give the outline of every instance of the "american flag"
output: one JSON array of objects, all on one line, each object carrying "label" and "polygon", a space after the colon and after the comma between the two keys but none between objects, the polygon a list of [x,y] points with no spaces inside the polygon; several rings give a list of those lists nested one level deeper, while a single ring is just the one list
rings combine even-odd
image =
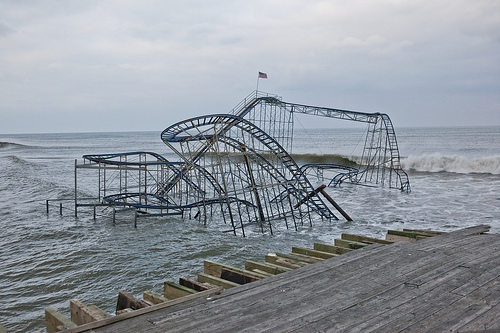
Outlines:
[{"label": "american flag", "polygon": [[259,72],[259,78],[262,78],[267,79],[267,74],[262,72]]}]

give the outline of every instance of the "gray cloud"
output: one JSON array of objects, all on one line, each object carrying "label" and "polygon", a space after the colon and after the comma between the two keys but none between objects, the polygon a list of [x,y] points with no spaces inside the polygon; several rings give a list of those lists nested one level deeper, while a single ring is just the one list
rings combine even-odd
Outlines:
[{"label": "gray cloud", "polygon": [[0,21],[0,37],[9,35],[10,34],[14,32],[14,28],[13,30],[9,25],[4,22]]},{"label": "gray cloud", "polygon": [[[269,79],[260,81],[260,89],[280,95],[287,101],[357,110],[389,112],[396,126],[459,125],[500,125],[500,72],[499,53],[500,10],[496,1],[482,0],[414,1],[384,0],[375,2],[366,0],[342,1],[192,1],[97,1],[65,2],[47,1],[4,1],[0,25],[0,133],[111,130],[159,130],[178,120],[203,113],[225,112],[254,89],[258,71],[268,72]],[[33,124],[16,121],[19,116],[47,121]],[[142,116],[140,128],[133,119]]]}]

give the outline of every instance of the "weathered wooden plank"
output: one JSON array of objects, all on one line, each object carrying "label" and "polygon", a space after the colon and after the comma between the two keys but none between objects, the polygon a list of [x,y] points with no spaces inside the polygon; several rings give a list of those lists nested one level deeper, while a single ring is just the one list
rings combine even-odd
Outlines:
[{"label": "weathered wooden plank", "polygon": [[136,311],[130,308],[125,308],[117,311],[116,312],[117,317],[119,315],[121,315],[127,313],[128,313]]},{"label": "weathered wooden plank", "polygon": [[[352,270],[353,274],[358,269],[363,270],[366,263],[372,263],[374,258],[381,260],[386,256],[392,255],[392,252],[397,252],[401,246],[406,244],[393,244],[390,249],[386,249],[382,251],[384,245],[380,244],[374,244],[369,248],[365,248],[354,251],[347,249],[346,250],[351,251],[348,256],[339,256],[335,261],[324,265],[317,263],[312,271],[308,270],[304,270],[299,273],[293,275],[293,280],[288,276],[285,278],[287,282],[297,281],[310,278],[325,271],[330,271],[336,267],[340,267],[349,263],[355,265],[359,265],[356,269]],[[277,256],[276,253],[272,253],[265,256],[266,262],[272,263],[295,269],[310,265],[308,263],[295,260],[282,258]],[[278,280],[276,283],[280,283]],[[249,288],[253,286],[251,284]]]},{"label": "weathered wooden plank", "polygon": [[[259,289],[251,285],[262,285],[261,282],[265,282],[268,279],[261,280],[254,283],[245,285],[238,288],[232,296],[242,297],[243,304],[234,304],[232,299],[228,305],[234,312],[239,313],[240,309],[249,307],[247,296],[259,290]],[[351,256],[342,259],[338,262],[336,261],[333,266],[341,266],[352,261],[363,260],[360,264],[360,269],[364,269],[365,263],[364,257],[368,257],[369,253],[377,253],[377,247],[371,247],[371,251],[367,251],[361,250],[353,252]],[[293,282],[297,282],[298,285],[304,285],[304,278],[314,276],[318,271],[316,267],[314,269],[308,270],[301,270],[291,280]],[[284,291],[289,288],[286,284],[282,287],[281,282],[290,280],[289,276],[288,278],[278,279],[273,279],[278,292],[283,296]],[[222,295],[209,302],[218,307],[225,304],[220,302],[225,298],[220,299]],[[331,272],[331,265],[326,266],[322,264],[323,268],[319,269],[319,272]],[[274,296],[263,295],[259,293],[258,299],[273,299]],[[225,323],[228,316],[224,315],[224,319],[211,316],[211,318],[217,318],[217,321],[221,323]],[[198,320],[194,323],[203,325],[203,320],[197,316]],[[190,313],[201,310],[202,309],[189,309]],[[290,301],[294,304],[296,304],[296,300],[292,299]],[[179,326],[178,330],[182,330],[183,326]],[[255,314],[256,309],[252,310]],[[297,287],[291,287],[297,290]],[[397,246],[394,250],[397,251]],[[188,321],[193,323],[193,320]],[[369,261],[369,258],[365,259]],[[342,272],[346,272],[344,269]],[[280,277],[281,275],[275,276]],[[265,289],[263,292],[266,293]],[[251,286],[247,288],[246,286]],[[342,256],[338,258],[344,257]],[[322,282],[323,286],[324,282]]]},{"label": "weathered wooden plank", "polygon": [[117,305],[116,308],[116,312],[128,308],[135,310],[142,308],[148,307],[149,305],[143,301],[138,299],[137,299],[128,293],[124,291],[120,291],[118,295]]},{"label": "weathered wooden plank", "polygon": [[460,265],[461,260],[451,260],[445,256],[438,256],[439,259],[441,259],[441,264],[433,265],[431,264],[423,270],[414,271],[410,271],[407,275],[407,279],[406,284],[411,286],[420,287],[425,284],[430,282],[435,283],[437,279],[442,280],[447,278],[447,274],[451,271],[459,269],[464,273],[462,274],[468,274],[468,279],[473,278],[469,269]]},{"label": "weathered wooden plank", "polygon": [[320,251],[336,254],[342,254],[347,253],[353,251],[353,249],[350,249],[333,245],[320,243],[314,243],[314,249]]},{"label": "weathered wooden plank", "polygon": [[[406,315],[414,316],[423,315],[428,312],[455,301],[461,297],[449,293],[457,286],[461,284],[468,279],[467,269],[459,266],[422,285],[418,286],[406,283],[402,284],[398,293],[387,293],[373,297],[360,305],[344,311],[343,315],[348,316],[352,316],[353,320],[346,326],[339,325],[335,327],[348,331],[380,330],[380,332],[389,331],[398,331],[402,326],[406,326],[409,320]],[[335,320],[334,316],[331,320]],[[344,318],[343,322],[347,322]]]},{"label": "weathered wooden plank", "polygon": [[[275,277],[272,288],[265,288],[253,297],[249,299],[256,289],[248,290],[244,293],[239,287],[237,296],[231,299],[231,305],[220,298],[216,298],[214,304],[225,307],[224,318],[218,316],[216,323],[211,317],[209,324],[212,330],[229,330],[226,324],[225,318],[237,317],[241,325],[256,325],[255,322],[279,326],[285,323],[285,327],[295,327],[295,325],[290,325],[286,322],[297,318],[289,315],[297,316],[298,312],[292,310],[298,302],[303,302],[304,293],[293,294],[302,290],[303,285],[307,285],[308,292],[313,292],[315,299],[320,299],[319,304],[327,305],[332,307],[331,311],[335,311],[337,306],[342,306],[344,300],[351,299],[351,295],[344,295],[344,287],[333,287],[333,282],[343,281],[341,277],[351,271],[343,269],[339,271],[325,270],[319,270],[329,277],[314,275],[315,268],[309,265],[310,270],[300,270],[303,272],[309,272],[308,278],[293,279],[289,281],[284,277],[278,280],[283,274]],[[355,272],[349,281],[345,281],[345,285],[349,286],[358,283],[359,277],[365,275],[364,279],[372,282],[368,287],[388,288],[381,283],[383,277],[379,276],[375,280],[366,269],[366,262],[372,258],[367,258],[359,265],[359,269],[363,274]],[[322,293],[331,288],[336,290],[335,295],[341,290],[344,298],[339,303],[331,304],[332,293]],[[195,324],[186,320],[185,325],[198,325],[194,327],[190,326],[188,330],[197,330],[207,326],[208,322],[201,321]],[[315,307],[308,303],[307,307],[300,307],[300,316],[307,316],[311,311],[315,311]],[[279,298],[280,311],[275,308],[275,301],[270,308],[266,300]],[[275,326],[265,327],[248,326],[257,331],[275,329]],[[262,287],[265,279],[248,285],[258,285]],[[280,318],[271,324],[268,318]],[[331,273],[338,273],[340,278],[336,279],[336,275]],[[181,326],[187,330],[188,326]],[[320,313],[325,314],[322,309]],[[253,304],[250,309],[249,304]]]},{"label": "weathered wooden plank", "polygon": [[393,242],[381,239],[352,234],[346,233],[342,233],[341,235],[341,239],[342,239],[363,243],[376,243],[388,245],[386,244],[392,244]]},{"label": "weathered wooden plank", "polygon": [[62,314],[52,307],[45,308],[45,320],[47,333],[51,333],[58,332],[63,330],[77,327],[78,326],[68,318]]},{"label": "weathered wooden plank", "polygon": [[183,277],[182,277],[180,278],[179,279],[179,284],[181,285],[197,291],[203,291],[208,290],[215,287],[216,286],[206,283],[201,283],[195,280]]},{"label": "weathered wooden plank", "polygon": [[229,281],[234,282],[240,284],[244,284],[256,281],[261,279],[244,273],[244,272],[233,270],[232,269],[223,267],[222,269],[220,278]]},{"label": "weathered wooden plank", "polygon": [[473,292],[467,297],[462,297],[456,302],[447,306],[421,321],[418,325],[421,327],[423,326],[434,332],[447,330],[454,331],[482,315],[489,310],[500,303],[500,279],[495,279],[484,285]]},{"label": "weathered wooden plank", "polygon": [[429,236],[436,236],[441,235],[446,233],[447,232],[433,231],[429,230],[413,229],[403,229],[403,231],[411,232],[415,232],[421,234]]},{"label": "weathered wooden plank", "polygon": [[215,276],[203,273],[199,273],[198,276],[198,281],[204,283],[209,283],[218,286],[222,287],[225,289],[229,289],[235,287],[240,286],[240,284],[225,280]]},{"label": "weathered wooden plank", "polygon": [[412,242],[416,241],[416,238],[407,237],[396,235],[387,234],[385,239],[386,241],[397,242],[402,242],[406,241],[408,242]]},{"label": "weathered wooden plank", "polygon": [[246,260],[245,263],[245,269],[251,271],[257,269],[274,275],[286,272],[291,270],[291,268],[289,268],[269,263],[263,263],[250,260]]},{"label": "weathered wooden plank", "polygon": [[78,325],[82,325],[91,322],[103,319],[110,316],[106,312],[94,305],[87,306],[79,300],[75,299],[70,299],[70,305],[71,321]]},{"label": "weathered wooden plank", "polygon": [[170,281],[166,281],[165,283],[164,281],[164,297],[168,299],[175,299],[183,297],[192,294],[196,293],[197,291],[192,289]]},{"label": "weathered wooden plank", "polygon": [[[473,270],[477,274],[465,283],[452,291],[455,294],[462,296],[467,296],[467,295],[493,280],[500,278],[500,270],[497,268],[500,267],[500,256],[494,258],[486,257],[482,258],[484,262],[475,262],[475,264],[467,263],[465,266],[470,268],[472,272]],[[496,249],[492,249],[493,251]]]},{"label": "weathered wooden plank", "polygon": [[[356,270],[352,273],[354,279],[357,279],[361,273],[366,274],[366,263],[374,261],[367,251],[359,250],[354,252],[350,253],[350,258],[341,256],[333,262],[329,262],[329,265],[323,265],[315,264],[314,267],[310,266],[311,269],[305,269],[306,267],[293,275],[293,279],[288,273],[286,277],[281,275],[275,276],[280,279],[273,281],[274,291],[280,294],[285,290],[297,290],[304,285],[304,281],[307,281],[307,287],[309,288],[311,282],[317,282],[323,286],[331,286],[331,283],[327,283],[320,277],[322,273],[340,273],[341,276],[352,271],[348,270],[345,270],[343,266],[352,261],[357,262],[361,260],[358,268],[360,272],[356,272]],[[269,287],[262,291],[266,294],[266,298],[271,298],[275,296],[274,294],[267,294],[269,292]],[[335,276],[330,276],[325,280],[329,281],[337,281]],[[336,266],[342,266],[342,270],[332,270]],[[372,247],[373,253],[377,253],[378,247]],[[295,300],[291,297],[290,302],[295,302]],[[260,285],[261,281],[254,283]],[[398,251],[397,246],[394,251]],[[240,290],[239,295],[243,295]],[[337,260],[341,260],[338,263]],[[251,287],[254,284],[250,284]]]},{"label": "weathered wooden plank", "polygon": [[475,226],[457,230],[455,231],[443,234],[443,236],[449,235],[450,237],[454,237],[459,238],[468,236],[477,235],[489,232],[489,231],[491,227],[487,225],[477,225],[479,226]]},{"label": "weathered wooden plank", "polygon": [[161,295],[160,295],[148,290],[147,290],[143,292],[143,298],[144,300],[152,303],[153,304],[157,304],[165,302],[169,300],[169,299]]},{"label": "weathered wooden plank", "polygon": [[[402,300],[409,301],[415,298],[418,294],[427,295],[427,291],[440,285],[452,290],[457,284],[462,283],[469,278],[463,273],[467,268],[458,267],[452,272],[448,272],[446,278],[435,279],[424,287],[404,284],[406,277],[398,272],[400,266],[390,265],[388,266],[381,266],[378,275],[373,275],[368,272],[364,275],[359,275],[358,282],[354,279],[335,283],[335,289],[342,290],[342,297],[335,297],[335,301],[342,303],[347,312],[343,312],[341,307],[337,308],[327,304],[328,311],[323,308],[327,303],[316,305],[316,310],[311,313],[307,314],[307,321],[318,321],[318,326],[306,326],[316,332],[320,326],[322,330],[335,331],[361,331],[372,330],[386,318],[395,318],[402,310],[398,309],[393,315],[379,316]],[[378,316],[367,326],[348,328],[341,325],[353,325],[352,319],[359,324],[369,322],[365,316],[369,318],[370,314]],[[401,286],[399,293],[392,294],[396,303],[391,304],[391,299],[384,296],[392,290],[394,286]],[[460,298],[447,292],[448,299],[442,304],[455,301]],[[373,304],[368,303],[364,311],[355,305],[373,300]],[[319,291],[308,285],[308,289],[320,298]],[[391,324],[380,331],[399,331],[393,329]],[[409,302],[410,306],[408,312],[413,311],[417,304]],[[422,273],[426,273],[425,264],[421,268]],[[428,258],[433,255],[428,254],[424,255]],[[298,319],[297,325],[299,325],[301,319]],[[430,283],[434,285],[429,289]],[[291,321],[290,325],[295,324]],[[339,317],[335,316],[340,313]],[[412,295],[411,291],[415,291]]]},{"label": "weathered wooden plank", "polygon": [[458,328],[456,332],[477,332],[477,328],[480,327],[482,328],[481,333],[498,333],[500,330],[500,304],[496,304],[491,308],[482,314],[483,315],[478,316],[466,324]]},{"label": "weathered wooden plank", "polygon": [[272,253],[274,254],[269,254],[265,256],[265,259],[266,263],[277,265],[288,268],[293,269],[299,268],[308,265],[308,263],[300,262],[295,260],[291,260],[279,257],[276,254]]},{"label": "weathered wooden plank", "polygon": [[302,262],[307,264],[311,264],[316,263],[323,260],[317,258],[303,255],[290,253],[288,254],[280,253],[276,252],[275,254],[279,257],[291,260],[294,260],[298,262]]},{"label": "weathered wooden plank", "polygon": [[406,231],[392,230],[388,230],[387,233],[387,235],[401,236],[402,237],[412,238],[416,239],[418,237],[431,237],[430,235],[425,233],[413,231]]},{"label": "weathered wooden plank", "polygon": [[[424,313],[432,308],[437,308],[450,302],[454,302],[460,298],[448,292],[454,287],[443,283],[438,283],[432,286],[424,286],[422,289],[402,284],[394,289],[370,298],[342,311],[337,315],[328,318],[331,322],[328,326],[329,329],[348,332],[353,331],[397,332],[401,330],[400,325],[407,326],[407,322],[410,320],[407,316],[416,316]],[[460,270],[454,272],[454,277],[460,277]],[[436,299],[437,294],[441,297],[441,301],[433,303]]]},{"label": "weathered wooden plank", "polygon": [[[352,292],[359,290],[369,291],[369,295],[378,295],[386,289],[392,288],[390,281],[387,281],[388,276],[393,282],[402,283],[406,279],[405,274],[405,268],[409,266],[413,272],[416,269],[409,265],[404,265],[407,263],[412,263],[419,255],[421,259],[418,263],[424,273],[428,259],[432,259],[432,254],[426,253],[419,253],[418,249],[408,244],[394,244],[387,246],[391,250],[385,261],[378,261],[384,256],[374,257],[366,257],[366,260],[360,261],[359,269],[361,273],[354,271],[349,280],[342,280],[344,272],[349,273],[352,266],[344,266],[340,275],[334,274],[330,274],[338,272],[332,269],[328,272],[316,269],[317,275],[302,279],[297,284],[285,283],[280,286],[276,286],[276,291],[282,293],[288,290],[297,290],[307,279],[307,292],[315,295],[314,304],[320,304],[327,307],[328,311],[321,307],[317,308],[317,314],[323,315],[337,311],[337,304],[332,304],[331,299],[332,293],[328,291],[329,286],[333,291],[342,290],[342,293],[335,297],[335,301],[341,305],[353,299],[353,295],[349,293],[345,293],[346,289]],[[289,322],[290,318],[287,313],[293,308],[294,298],[290,297],[285,300],[280,298],[280,306],[283,307],[280,316],[286,316],[281,320]],[[260,318],[256,316],[255,312],[251,314],[253,319],[257,321],[265,320],[265,316],[274,316],[271,308],[266,310],[260,302],[256,304]],[[413,250],[407,257],[403,254],[404,257],[408,259],[408,262],[395,261],[395,258],[400,258],[402,248],[407,246]],[[309,302],[307,309],[301,308],[301,313],[297,320],[302,321],[306,315],[309,321],[310,309],[315,307]],[[273,299],[279,295],[270,293],[268,287],[264,292],[267,298]],[[324,283],[324,281],[335,281],[334,286]],[[370,272],[373,267],[379,273],[373,274]],[[238,311],[238,318],[242,319],[244,315]],[[295,323],[290,322],[287,327],[295,327]],[[321,273],[328,273],[328,278],[322,276]],[[301,270],[300,273],[305,272],[310,270]],[[224,313],[229,317],[232,313]],[[335,260],[341,260],[342,256]],[[462,254],[457,254],[463,258]],[[240,290],[239,295],[243,295]],[[286,296],[291,296],[287,292]],[[379,262],[383,262],[382,266]]]},{"label": "weathered wooden plank", "polygon": [[345,239],[335,239],[334,242],[335,246],[337,246],[352,249],[358,249],[366,246],[370,244],[347,240]]},{"label": "weathered wooden plank", "polygon": [[323,259],[327,259],[332,258],[338,256],[337,254],[310,249],[301,247],[297,247],[293,246],[292,249],[292,253],[301,254],[313,257],[315,257]]},{"label": "weathered wooden plank", "polygon": [[274,274],[269,273],[265,271],[258,269],[254,269],[250,271],[252,271],[263,275],[266,275],[268,277],[274,276]]},{"label": "weathered wooden plank", "polygon": [[447,234],[439,236],[439,242],[432,241],[432,236],[426,239],[421,241],[418,248],[422,251],[428,251],[432,252],[439,251],[455,250],[459,248],[467,253],[467,248],[474,251],[477,249],[476,245],[488,243],[487,238],[496,239],[493,235],[488,234],[472,235],[461,237],[452,237]]},{"label": "weathered wooden plank", "polygon": [[[100,329],[104,331],[113,332],[135,331],[130,327],[133,326],[127,319],[136,318],[141,318],[142,316],[151,314],[161,310],[177,306],[180,304],[185,304],[190,301],[194,301],[197,299],[209,297],[213,295],[220,294],[223,288],[219,287],[216,288],[190,295],[151,306],[146,308],[142,308],[131,312],[111,317],[98,321],[79,326],[65,331],[65,333],[71,333],[92,332],[96,329]],[[117,323],[126,325],[126,329],[120,329],[117,331],[111,325]],[[143,329],[148,327],[144,326]],[[136,331],[140,331],[138,328]]]},{"label": "weathered wooden plank", "polygon": [[[435,241],[431,241],[425,245],[424,244],[420,245],[422,251],[431,250],[435,250],[444,247],[453,246],[454,243],[462,243],[464,238],[473,241],[480,239],[480,243],[485,239],[482,237],[479,238],[470,236],[477,236],[485,234],[489,231],[490,227],[486,225],[480,225],[478,226],[466,228],[451,232],[445,233],[439,236],[439,242]],[[427,239],[424,241],[428,241]]]},{"label": "weathered wooden plank", "polygon": [[[129,326],[125,323],[115,326],[115,333],[126,328],[138,332],[187,331],[236,331],[243,327],[250,331],[355,331],[374,330],[379,332],[396,331],[430,331],[429,328],[443,328],[435,325],[445,323],[449,324],[458,319],[457,324],[463,325],[462,317],[469,321],[473,316],[484,315],[496,307],[496,299],[500,300],[500,287],[487,284],[464,297],[450,292],[478,274],[474,272],[475,268],[484,267],[482,261],[495,255],[500,238],[486,235],[469,235],[479,231],[475,229],[452,235],[448,234],[427,238],[418,242],[385,245],[375,244],[345,254],[333,260],[325,260],[312,265],[238,287],[208,299],[173,307],[159,315],[139,319]],[[462,305],[462,315],[458,318],[451,306]],[[373,326],[360,326],[370,322]],[[491,289],[496,290],[490,298]],[[484,327],[471,327],[476,330]],[[471,266],[468,262],[477,263]]]},{"label": "weathered wooden plank", "polygon": [[[380,332],[405,330],[410,331],[418,331],[415,326],[420,322],[427,322],[427,318],[450,305],[454,306],[455,302],[463,298],[453,292],[457,287],[466,283],[470,280],[470,274],[476,274],[475,269],[460,265],[460,264],[455,258],[455,270],[444,273],[449,279],[444,279],[440,277],[433,279],[415,289],[419,297],[400,306],[391,309],[382,316],[378,313],[372,320],[368,320],[364,322],[367,326],[357,326],[355,330],[362,330],[367,328],[376,329]],[[476,257],[488,256],[487,251],[481,251],[476,252]],[[392,307],[390,301],[383,302],[384,306]],[[462,257],[462,262],[467,263],[469,258]],[[431,330],[420,327],[420,330],[431,331]],[[434,267],[441,269],[438,265]],[[459,260],[461,256],[458,253]],[[433,254],[428,255],[433,257]]]},{"label": "weathered wooden plank", "polygon": [[251,278],[260,279],[267,277],[267,276],[257,273],[249,271],[235,267],[225,264],[220,263],[210,260],[204,260],[204,273],[215,276],[216,277],[221,277],[222,271],[224,268],[230,270],[234,272],[238,272],[244,275],[251,277]]},{"label": "weathered wooden plank", "polygon": [[291,252],[287,255],[303,260],[309,260],[313,263],[319,262],[325,260],[325,259],[313,256],[297,253]]},{"label": "weathered wooden plank", "polygon": [[109,314],[105,311],[97,306],[93,304],[91,304],[87,307],[92,311],[94,319],[96,320],[100,320],[104,318],[110,317],[110,314]]}]

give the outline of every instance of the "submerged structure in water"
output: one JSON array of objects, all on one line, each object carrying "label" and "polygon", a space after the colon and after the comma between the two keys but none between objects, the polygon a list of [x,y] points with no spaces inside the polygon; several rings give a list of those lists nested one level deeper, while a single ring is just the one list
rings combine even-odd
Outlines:
[{"label": "submerged structure in water", "polygon": [[[231,226],[230,232],[245,234],[245,227],[250,223],[259,223],[262,231],[267,227],[272,234],[273,224],[284,223],[289,228],[311,221],[311,214],[317,214],[323,218],[338,219],[319,194],[325,192],[314,188],[310,180],[311,175],[327,176],[328,186],[336,186],[342,182],[379,184],[404,191],[410,191],[408,176],[401,167],[398,145],[392,122],[386,114],[358,112],[287,103],[277,96],[253,92],[227,114],[204,115],[179,122],[165,129],[160,138],[180,158],[176,161],[170,161],[158,154],[150,152],[135,152],[111,154],[85,155],[83,164],[75,164],[75,215],[79,206],[97,206],[78,198],[77,169],[97,170],[98,193],[97,197],[98,205],[136,209],[136,214],[161,215],[175,214],[192,217],[205,221],[216,218]],[[362,156],[355,167],[332,164],[307,164],[299,166],[290,155],[294,124],[294,113],[341,119],[368,123]]]}]

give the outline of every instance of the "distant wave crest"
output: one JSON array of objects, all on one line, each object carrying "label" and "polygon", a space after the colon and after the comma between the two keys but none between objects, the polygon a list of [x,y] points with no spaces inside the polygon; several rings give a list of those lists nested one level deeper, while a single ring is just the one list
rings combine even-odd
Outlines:
[{"label": "distant wave crest", "polygon": [[401,160],[404,169],[425,172],[449,172],[465,174],[474,173],[496,174],[500,174],[500,156],[491,156],[476,158],[468,158],[456,155],[450,156],[445,156],[438,154],[426,154],[418,156],[410,156]]},{"label": "distant wave crest", "polygon": [[316,154],[291,154],[292,158],[299,164],[318,163],[332,164],[336,164],[348,166],[356,166],[356,162],[354,161],[354,157],[350,159],[350,158],[341,155],[333,154],[318,155]]},{"label": "distant wave crest", "polygon": [[21,147],[25,147],[24,145],[20,144],[13,143],[9,142],[1,142],[0,140],[0,148],[6,148]]}]

